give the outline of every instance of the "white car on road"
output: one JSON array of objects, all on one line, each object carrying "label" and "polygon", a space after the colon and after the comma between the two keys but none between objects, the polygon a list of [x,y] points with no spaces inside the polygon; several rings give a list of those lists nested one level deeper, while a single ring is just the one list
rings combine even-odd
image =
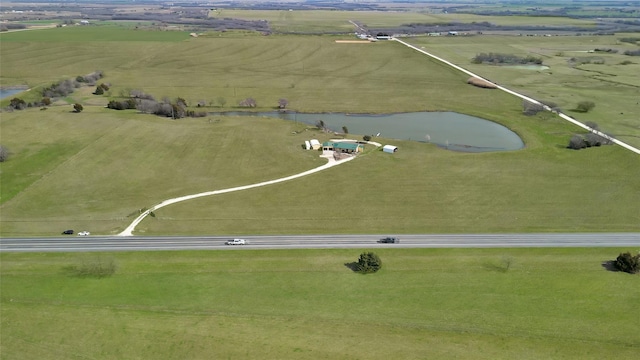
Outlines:
[{"label": "white car on road", "polygon": [[225,242],[226,245],[245,245],[245,240],[243,239],[232,239]]},{"label": "white car on road", "polygon": [[90,234],[90,232],[86,231],[80,231],[82,232],[78,232],[78,236],[89,236]]}]

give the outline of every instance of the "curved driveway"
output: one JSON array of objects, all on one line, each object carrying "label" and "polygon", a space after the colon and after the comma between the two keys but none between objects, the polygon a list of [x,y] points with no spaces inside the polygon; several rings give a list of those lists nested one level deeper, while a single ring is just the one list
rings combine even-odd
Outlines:
[{"label": "curved driveway", "polygon": [[[253,188],[282,182],[294,179],[315,173],[332,167],[346,162],[355,158],[356,157],[350,157],[340,160],[335,160],[332,155],[327,156],[321,155],[328,160],[327,164],[318,167],[301,173],[277,179],[254,184],[219,190],[205,192],[166,200],[159,204],[155,205],[142,213],[124,230],[117,236],[133,236],[133,232],[138,224],[147,216],[152,212],[166,206],[180,202],[194,199],[202,197],[249,189]],[[366,143],[379,147],[382,145],[380,143],[370,141]],[[340,139],[340,141],[347,142],[355,142],[358,140],[346,139]]]},{"label": "curved driveway", "polygon": [[[513,95],[543,107],[546,111],[553,111],[550,107],[537,100],[511,90],[497,84],[448,61],[432,54],[415,46],[393,37],[392,40],[396,41],[408,47],[433,58],[466,74],[483,80],[493,84],[499,89]],[[616,144],[621,146],[638,154],[640,154],[640,150],[595,129],[591,128],[569,116],[561,112],[554,112],[556,113],[562,118],[582,128],[609,140]]]}]

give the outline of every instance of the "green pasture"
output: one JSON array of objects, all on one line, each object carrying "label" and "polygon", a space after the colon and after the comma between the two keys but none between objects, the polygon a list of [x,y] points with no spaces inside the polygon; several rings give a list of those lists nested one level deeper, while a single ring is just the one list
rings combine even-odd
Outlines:
[{"label": "green pasture", "polygon": [[554,17],[494,16],[485,16],[469,14],[451,14],[433,13],[421,11],[346,11],[312,10],[307,11],[269,10],[218,9],[210,12],[209,16],[213,18],[234,18],[250,20],[267,20],[272,28],[277,31],[306,33],[323,31],[342,32],[355,32],[355,27],[348,21],[354,21],[372,28],[395,27],[412,23],[433,24],[444,24],[454,22],[464,23],[481,22],[487,22],[497,25],[533,25],[554,27],[559,26],[591,26],[595,24],[593,20],[585,19],[571,19]]},{"label": "green pasture", "polygon": [[[314,359],[466,358],[571,359],[600,358],[635,359],[640,348],[636,317],[640,293],[636,276],[608,271],[601,265],[626,249],[376,249],[383,262],[382,270],[372,275],[356,275],[344,265],[357,260],[361,250],[198,251],[186,252],[0,254],[0,328],[2,358],[83,358],[120,359],[124,358],[203,359],[219,358]],[[115,275],[103,279],[76,277],[69,269],[82,264],[113,261],[117,266]]]},{"label": "green pasture", "polygon": [[[561,231],[638,231],[640,195],[637,180],[640,173],[637,155],[616,146],[574,151],[565,149],[572,134],[581,130],[547,113],[532,117],[522,115],[522,101],[505,93],[466,85],[467,77],[395,42],[363,44],[338,44],[335,36],[258,36],[218,37],[211,35],[177,41],[166,32],[155,33],[153,42],[136,38],[141,31],[116,29],[120,41],[84,41],[83,27],[70,29],[68,37],[58,37],[56,29],[39,31],[42,37],[53,34],[49,42],[2,38],[0,70],[2,85],[29,84],[31,100],[37,100],[38,89],[55,81],[103,69],[111,88],[105,96],[92,95],[93,87],[82,87],[44,111],[38,108],[1,113],[2,144],[12,151],[10,160],[1,164],[1,235],[6,236],[57,235],[64,228],[86,229],[96,234],[117,234],[143,209],[174,197],[256,183],[295,174],[324,164],[316,152],[304,152],[300,146],[308,139],[329,140],[332,136],[301,124],[272,119],[211,116],[176,121],[130,111],[107,110],[105,104],[134,88],[157,97],[184,97],[196,111],[237,110],[236,103],[247,97],[256,98],[259,110],[274,110],[279,98],[289,99],[289,109],[306,112],[384,113],[410,111],[457,111],[501,123],[522,136],[527,148],[517,152],[474,154],[450,152],[430,144],[379,138],[379,142],[396,144],[402,151],[392,156],[369,146],[359,159],[311,176],[267,187],[195,200],[163,208],[139,225],[139,234],[393,233]],[[483,73],[497,68],[478,65],[479,73],[503,84],[515,85],[530,78],[532,96],[556,101],[565,109],[572,94],[554,79],[566,80],[574,69],[567,69],[567,78],[534,72]],[[599,96],[594,113],[584,114],[585,121],[633,96],[633,88],[619,83],[617,92],[582,89],[574,94],[575,101]],[[475,49],[467,38],[443,39],[414,40],[461,65]],[[638,130],[629,116],[628,126],[610,117],[595,120],[605,130],[633,140]],[[489,37],[478,37],[497,51],[515,49]],[[74,102],[84,104],[85,110],[78,114],[70,112]],[[632,116],[634,108],[627,104],[618,111]],[[557,88],[558,98],[542,91],[547,88]],[[194,106],[199,100],[208,105],[203,110]],[[465,40],[472,49],[463,51]],[[551,48],[538,42],[538,49]],[[572,48],[587,49],[587,43]]]},{"label": "green pasture", "polygon": [[[572,37],[560,36],[546,37],[494,36],[448,37],[444,38],[428,37],[410,39],[411,43],[502,85],[540,100],[554,102],[564,111],[583,122],[590,121],[597,123],[601,129],[636,147],[640,146],[640,126],[638,122],[640,87],[640,58],[623,55],[624,51],[636,49],[637,46],[619,41],[620,38],[629,37],[629,34],[618,34],[614,36],[586,36]],[[472,64],[471,59],[480,52],[492,52],[521,55],[532,55],[542,58],[545,65],[550,67],[546,70],[528,70],[482,64]],[[573,112],[578,102],[586,100],[595,102],[596,107],[588,113]],[[588,52],[596,49],[615,49],[618,53]],[[572,58],[586,64],[571,66]],[[598,60],[605,63],[597,65]],[[625,65],[625,61],[632,62]]]}]

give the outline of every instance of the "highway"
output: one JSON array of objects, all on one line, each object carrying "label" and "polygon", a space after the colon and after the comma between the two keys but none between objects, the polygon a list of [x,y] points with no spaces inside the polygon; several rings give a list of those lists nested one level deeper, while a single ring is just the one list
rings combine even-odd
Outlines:
[{"label": "highway", "polygon": [[[210,236],[164,236],[160,237],[146,236],[121,237],[117,236],[91,236],[83,237],[77,236],[42,238],[0,238],[0,252],[88,252],[111,251],[152,251],[175,250],[218,250],[307,249],[340,248],[364,248],[368,249],[383,248],[521,248],[595,247],[621,247],[640,251],[640,233],[539,233],[537,234],[438,234],[404,235],[391,234],[377,235],[293,235],[271,236],[234,236],[247,240],[247,245],[230,246],[223,243],[234,237]],[[379,244],[376,240],[388,236],[399,236],[400,244]]]}]

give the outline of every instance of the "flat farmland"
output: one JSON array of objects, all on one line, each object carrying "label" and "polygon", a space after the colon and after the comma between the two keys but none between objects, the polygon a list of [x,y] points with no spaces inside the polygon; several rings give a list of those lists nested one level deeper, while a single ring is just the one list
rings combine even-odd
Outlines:
[{"label": "flat farmland", "polygon": [[[507,94],[466,85],[467,77],[395,42],[368,44],[338,44],[336,36],[213,36],[190,38],[185,33],[159,33],[103,28],[105,41],[88,41],[82,27],[65,30],[66,37],[55,33],[59,29],[2,35],[2,84],[28,84],[34,89],[25,96],[37,95],[38,88],[59,80],[102,69],[111,88],[106,96],[91,95],[92,87],[81,88],[45,111],[35,108],[1,114],[2,143],[12,151],[12,160],[2,163],[2,236],[56,235],[64,228],[86,228],[99,235],[120,233],[138,212],[168,198],[256,183],[294,174],[323,164],[317,153],[301,151],[305,140],[316,138],[324,142],[334,136],[299,123],[275,119],[210,115],[203,118],[174,120],[134,112],[107,110],[104,104],[135,88],[159,98],[183,97],[190,104],[205,102],[207,111],[235,110],[240,99],[254,97],[260,110],[274,110],[279,98],[287,98],[291,109],[308,112],[387,113],[413,111],[457,111],[501,123],[516,132],[527,145],[522,151],[476,154],[450,152],[431,144],[380,138],[382,143],[393,143],[403,150],[392,156],[368,147],[360,159],[307,178],[244,192],[186,202],[162,209],[138,227],[141,234],[194,234],[373,233],[569,231],[637,231],[639,222],[638,159],[632,152],[613,146],[574,152],[565,149],[571,135],[580,130],[549,114],[531,117],[523,116],[521,100]],[[86,104],[83,113],[71,113],[71,103]],[[347,204],[352,211],[334,211],[336,204]],[[606,132],[614,122],[598,121]],[[595,171],[608,177],[581,175]],[[51,41],[40,40],[51,31]]]},{"label": "flat farmland", "polygon": [[[142,358],[188,358],[193,359],[232,358],[305,359],[473,358],[478,359],[514,358],[523,359],[558,358],[567,359],[603,358],[634,359],[640,346],[635,313],[640,296],[636,276],[606,271],[601,264],[617,255],[622,249],[376,249],[384,264],[378,273],[364,276],[351,272],[344,264],[357,260],[360,250],[199,251],[187,252],[1,254],[0,332],[3,358],[53,358],[98,357],[102,359]],[[77,277],[71,269],[75,266],[109,261],[118,266],[115,275],[105,278]]]},{"label": "flat farmland", "polygon": [[[636,46],[619,40],[631,34],[620,34],[612,36],[544,36],[532,37],[510,36],[428,37],[410,39],[411,43],[502,85],[542,101],[552,102],[558,105],[562,110],[583,122],[589,121],[597,123],[601,129],[636,147],[640,146],[640,123],[637,115],[640,111],[638,100],[640,93],[640,61],[635,57],[623,55],[624,51],[638,48]],[[476,54],[490,52],[526,56],[531,55],[541,58],[548,69],[525,69],[506,66],[496,66],[485,64],[473,64],[471,60]],[[580,101],[593,101],[597,106],[588,113],[572,111]],[[598,52],[594,49],[613,49],[616,53]]]}]

